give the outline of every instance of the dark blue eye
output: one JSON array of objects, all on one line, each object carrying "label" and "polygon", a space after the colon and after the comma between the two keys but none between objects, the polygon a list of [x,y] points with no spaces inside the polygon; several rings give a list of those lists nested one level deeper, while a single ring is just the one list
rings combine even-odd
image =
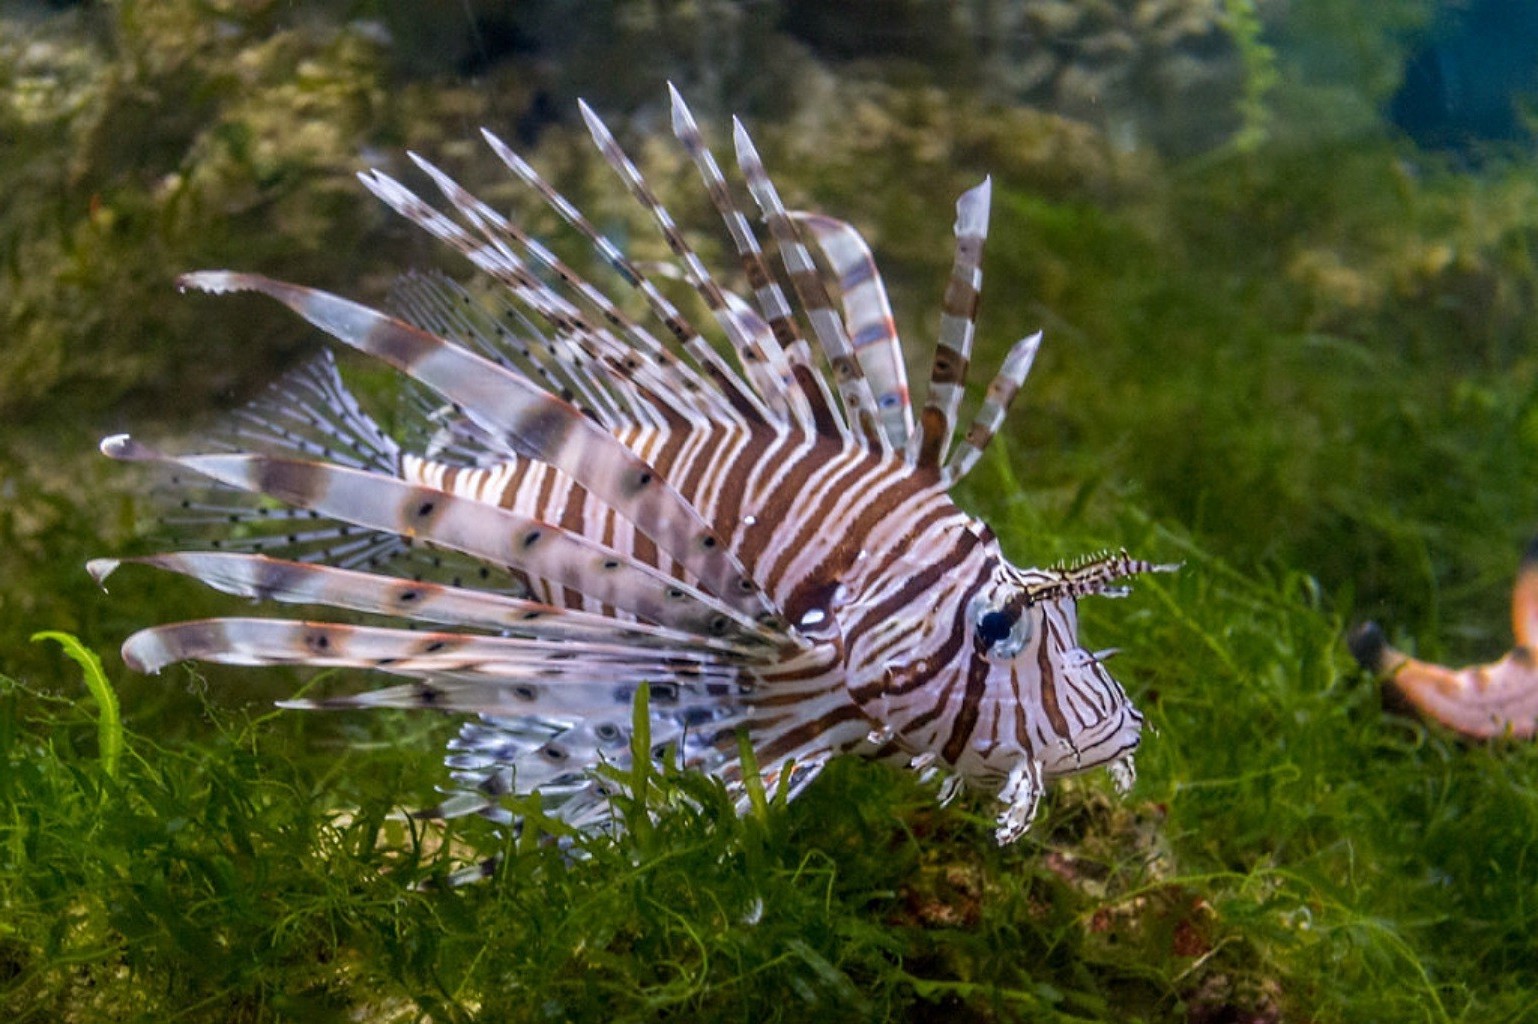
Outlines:
[{"label": "dark blue eye", "polygon": [[1013,628],[1015,617],[1004,611],[998,610],[989,610],[979,616],[976,623],[977,635],[988,648],[1009,637]]}]

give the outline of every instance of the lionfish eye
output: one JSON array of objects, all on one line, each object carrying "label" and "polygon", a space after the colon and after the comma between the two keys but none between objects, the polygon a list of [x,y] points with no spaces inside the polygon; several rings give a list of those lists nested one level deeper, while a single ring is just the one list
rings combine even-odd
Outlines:
[{"label": "lionfish eye", "polygon": [[988,610],[979,617],[977,624],[977,632],[980,639],[989,647],[1009,636],[1013,624],[1010,617],[1006,612],[998,610]]},{"label": "lionfish eye", "polygon": [[975,603],[970,616],[977,638],[989,656],[1004,659],[1012,658],[1024,648],[1031,635],[1031,620],[1028,616],[1008,608],[989,607],[979,599]]}]

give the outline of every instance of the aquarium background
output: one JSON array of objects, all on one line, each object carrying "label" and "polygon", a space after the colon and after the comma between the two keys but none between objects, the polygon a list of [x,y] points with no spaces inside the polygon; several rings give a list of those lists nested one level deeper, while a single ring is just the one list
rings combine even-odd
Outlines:
[{"label": "aquarium background", "polygon": [[[1473,746],[1389,709],[1340,641],[1349,625],[1371,617],[1404,649],[1451,663],[1490,661],[1510,646],[1509,581],[1538,520],[1538,189],[1531,100],[1538,91],[1538,16],[1517,0],[857,0],[367,3],[227,0],[79,3],[0,3],[0,707],[0,1003],[14,1020],[787,1020],[1538,1021],[1538,752],[1517,741]],[[420,151],[583,263],[591,261],[479,142],[480,125],[499,131],[643,260],[667,251],[592,151],[575,106],[582,96],[608,120],[705,253],[724,266],[723,236],[668,130],[665,82],[684,92],[719,151],[731,113],[745,118],[789,203],[851,220],[876,249],[910,353],[928,353],[950,258],[954,198],[987,174],[995,182],[977,366],[1039,327],[1047,340],[1001,445],[959,495],[1026,565],[1117,547],[1184,568],[1083,609],[1090,644],[1119,647],[1118,672],[1150,719],[1137,789],[1120,802],[1098,776],[1058,789],[1026,841],[994,849],[981,803],[944,809],[906,775],[854,763],[828,773],[803,799],[737,820],[708,781],[662,777],[627,835],[574,862],[475,822],[437,830],[387,819],[392,809],[431,804],[450,721],[395,715],[299,715],[270,709],[301,686],[359,684],[292,673],[179,668],[145,679],[125,671],[115,649],[138,626],[241,608],[186,581],[124,570],[104,594],[83,571],[88,557],[153,550],[166,533],[143,477],[95,453],[103,434],[191,438],[326,342],[261,300],[177,294],[176,274],[214,266],[257,271],[378,303],[405,269],[467,269],[364,193],[353,174],[373,166],[418,182],[405,151]],[[493,854],[507,858],[493,881],[451,890],[413,885]],[[348,373],[387,415],[395,398],[388,372],[349,360]],[[74,636],[102,661],[100,685],[44,630]]]}]

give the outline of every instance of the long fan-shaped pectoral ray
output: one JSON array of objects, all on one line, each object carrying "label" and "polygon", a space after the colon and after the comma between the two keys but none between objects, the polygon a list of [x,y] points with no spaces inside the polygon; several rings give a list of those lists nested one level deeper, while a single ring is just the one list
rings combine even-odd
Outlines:
[{"label": "long fan-shaped pectoral ray", "polygon": [[214,440],[238,448],[259,447],[361,468],[374,468],[393,473],[398,469],[401,450],[364,412],[342,382],[331,350],[323,350],[321,354],[270,384],[255,401],[233,412],[226,426],[215,432]]},{"label": "long fan-shaped pectoral ray", "polygon": [[370,529],[416,538],[568,587],[657,624],[705,635],[749,634],[772,640],[779,635],[742,609],[590,539],[547,522],[430,487],[379,474],[299,460],[257,455],[165,455],[119,434],[102,442],[102,452],[116,459],[174,464],[237,489],[258,493]]},{"label": "long fan-shaped pectoral ray", "polygon": [[442,676],[521,684],[542,682],[554,686],[564,681],[587,682],[598,676],[614,685],[639,683],[664,676],[725,685],[737,680],[738,666],[718,661],[711,652],[677,652],[668,654],[597,642],[571,643],[514,637],[494,637],[324,622],[234,617],[183,622],[140,630],[123,644],[123,659],[138,672],[155,673],[172,664],[189,660],[232,665],[306,665],[316,667],[372,669],[396,675],[430,678]]},{"label": "long fan-shaped pectoral ray", "polygon": [[525,377],[423,331],[338,296],[253,275],[224,272],[203,272],[183,277],[186,284],[214,292],[251,290],[270,295],[340,340],[380,358],[440,392],[489,430],[506,437],[513,449],[555,466],[628,519],[689,571],[726,607],[771,623],[778,618],[757,584],[697,511],[656,470],[570,404],[547,393]]},{"label": "long fan-shaped pectoral ray", "polygon": [[[536,327],[521,310],[505,302],[502,306],[503,315],[514,318],[517,332],[503,325],[493,311],[484,307],[461,285],[438,275],[411,274],[397,280],[390,289],[391,311],[415,326],[467,346],[501,364],[537,379],[546,390],[572,402],[611,431],[632,422],[655,423],[646,414],[649,410],[625,389],[615,387],[612,377],[599,366],[589,366],[585,354],[557,333],[552,339]],[[480,428],[469,428],[478,441],[496,447],[494,439],[480,439]]]},{"label": "long fan-shaped pectoral ray", "polygon": [[669,84],[674,133],[696,165],[712,201],[728,229],[758,306],[772,333],[775,345],[763,344],[772,368],[795,387],[789,394],[791,411],[804,432],[842,437],[846,430],[836,411],[825,380],[812,366],[810,346],[801,336],[788,301],[769,268],[750,223],[735,202],[716,159],[706,144],[693,116],[678,91]]},{"label": "long fan-shaped pectoral ray", "polygon": [[618,641],[633,647],[669,651],[709,650],[722,656],[763,657],[764,645],[733,638],[691,633],[638,621],[626,622],[610,617],[489,592],[253,554],[222,552],[180,552],[122,559],[96,559],[86,565],[99,585],[124,562],[147,565],[194,578],[213,588],[232,595],[287,604],[319,605],[359,612],[555,641]]},{"label": "long fan-shaped pectoral ray", "polygon": [[989,387],[971,426],[947,461],[942,473],[942,480],[947,488],[966,475],[982,456],[1005,419],[1012,403],[1030,372],[1042,338],[1041,332],[1036,332],[1013,345]]},{"label": "long fan-shaped pectoral ray", "polygon": [[970,359],[982,282],[981,257],[987,234],[991,199],[991,179],[987,178],[979,185],[965,192],[957,201],[956,248],[952,271],[944,296],[940,332],[934,354],[925,405],[920,416],[920,431],[909,439],[908,460],[918,466],[938,469],[945,459],[955,428]]},{"label": "long fan-shaped pectoral ray", "polygon": [[766,219],[791,277],[791,281],[832,370],[848,422],[859,429],[871,450],[883,453],[890,450],[886,434],[882,431],[875,399],[838,314],[794,222],[789,216],[744,125],[734,118],[733,125],[738,162],[752,195]]},{"label": "long fan-shaped pectoral ray", "polygon": [[[589,679],[544,677],[531,682],[501,682],[489,677],[462,677],[435,673],[430,680],[317,699],[300,698],[279,702],[284,708],[312,710],[342,710],[364,708],[428,709],[506,719],[537,718],[581,722],[603,715],[607,704],[612,727],[602,731],[617,755],[629,737],[629,705],[613,695],[634,690],[640,680],[614,678],[612,666],[597,663],[589,673]],[[727,683],[716,681],[689,684],[700,690],[729,688]],[[519,750],[506,757],[521,756],[533,750]],[[605,675],[603,682],[591,682],[592,675]],[[450,761],[451,767],[461,767],[471,760],[463,757],[459,766]],[[490,767],[493,758],[485,757],[483,766]],[[713,699],[701,693],[702,702]]]},{"label": "long fan-shaped pectoral ray", "polygon": [[893,449],[903,449],[914,428],[907,375],[901,345],[887,293],[869,246],[853,225],[825,216],[792,210],[790,217],[810,234],[826,258],[839,285],[846,326],[853,350],[874,392],[884,430]]}]

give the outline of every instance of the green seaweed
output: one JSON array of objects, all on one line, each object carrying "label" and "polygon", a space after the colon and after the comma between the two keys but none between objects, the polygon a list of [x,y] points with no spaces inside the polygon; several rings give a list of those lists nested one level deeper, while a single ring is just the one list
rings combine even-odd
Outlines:
[{"label": "green seaweed", "polygon": [[1239,151],[1250,151],[1262,144],[1267,136],[1273,114],[1266,99],[1279,82],[1276,51],[1263,37],[1263,23],[1254,0],[1224,0],[1222,6],[1227,26],[1237,45],[1245,68],[1244,91],[1239,103],[1241,126],[1232,143]]},{"label": "green seaweed", "polygon": [[123,734],[118,701],[111,685],[106,678],[100,659],[74,636],[57,631],[44,631],[32,635],[33,642],[48,640],[59,644],[69,658],[77,663],[82,670],[85,684],[97,707],[98,721],[98,742],[102,767],[108,779],[115,779],[123,747]]}]

